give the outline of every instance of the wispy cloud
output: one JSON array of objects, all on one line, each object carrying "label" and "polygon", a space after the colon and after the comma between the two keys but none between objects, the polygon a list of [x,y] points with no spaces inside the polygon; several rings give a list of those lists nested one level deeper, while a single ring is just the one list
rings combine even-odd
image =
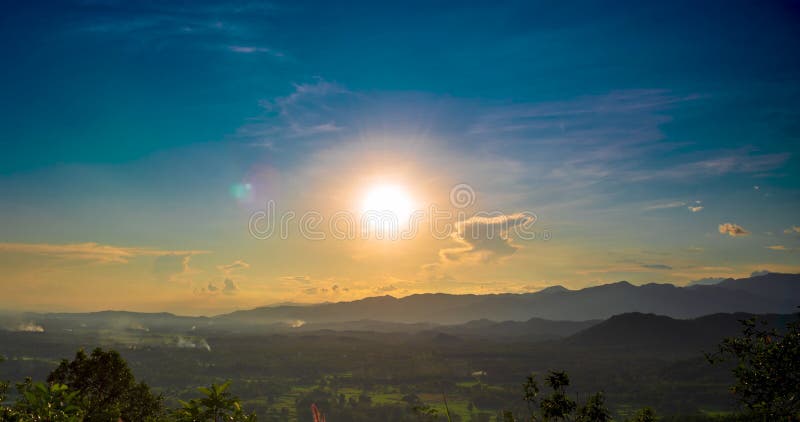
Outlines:
[{"label": "wispy cloud", "polygon": [[341,107],[342,103],[354,98],[355,94],[338,84],[318,78],[312,83],[294,84],[292,92],[285,96],[259,101],[266,114],[254,118],[251,122],[237,130],[236,137],[242,139],[247,140],[249,144],[267,146],[271,149],[276,148],[275,138],[301,138],[329,134],[343,131],[348,128],[341,121],[346,120],[345,113],[346,107]]},{"label": "wispy cloud", "polygon": [[646,211],[653,210],[668,209],[673,208],[682,207],[686,205],[686,202],[680,201],[672,201],[674,202],[663,203],[651,205],[644,208]]},{"label": "wispy cloud", "polygon": [[250,46],[232,45],[227,48],[232,52],[246,54],[255,54],[260,53],[267,54],[271,55],[275,57],[284,57],[283,53],[266,47]]},{"label": "wispy cloud", "polygon": [[177,253],[168,253],[156,257],[153,264],[153,273],[156,279],[162,281],[177,281],[181,276],[185,276],[191,274],[190,263],[193,254]]},{"label": "wispy cloud", "polygon": [[771,250],[778,251],[792,251],[793,249],[789,247],[787,247],[783,245],[769,245],[771,246],[766,246],[766,248]]},{"label": "wispy cloud", "polygon": [[242,260],[237,260],[229,264],[218,265],[217,269],[221,271],[224,275],[228,276],[235,273],[239,271],[246,270],[250,268],[250,264]]},{"label": "wispy cloud", "polygon": [[524,145],[529,151],[535,151],[538,159],[549,156],[559,159],[540,163],[549,168],[549,178],[565,181],[574,186],[584,186],[619,178],[629,172],[638,172],[634,158],[644,156],[650,153],[674,149],[676,145],[667,141],[659,126],[671,120],[666,111],[681,102],[697,100],[696,95],[680,96],[661,90],[624,90],[601,95],[580,97],[560,101],[493,106],[483,110],[467,133],[474,137],[496,139],[508,144]]},{"label": "wispy cloud", "polygon": [[208,251],[196,250],[163,250],[150,248],[104,245],[92,242],[85,243],[59,244],[37,243],[0,243],[0,253],[18,253],[42,255],[55,258],[88,261],[102,263],[125,263],[134,258],[141,256],[188,256],[208,253]]},{"label": "wispy cloud", "polygon": [[763,174],[781,168],[791,157],[791,153],[776,153],[762,154],[746,151],[716,151],[717,157],[686,162],[666,167],[633,172],[629,175],[634,179],[640,181],[658,179],[691,180],[697,177],[707,177],[722,176],[728,174]]},{"label": "wispy cloud", "polygon": [[295,283],[306,284],[310,284],[312,281],[311,277],[304,275],[298,275],[296,276],[286,276],[280,277],[280,280],[294,284]]},{"label": "wispy cloud", "polygon": [[[695,100],[698,96],[674,96],[663,90],[626,90],[612,92],[605,95],[582,97],[564,101],[510,105],[498,108],[495,112],[485,114],[471,127],[470,132],[476,134],[492,134],[506,132],[539,132],[548,131],[552,134],[559,133],[577,141],[580,134],[586,135],[585,129],[590,127],[599,120],[604,120],[608,123],[600,128],[604,130],[594,133],[608,135],[608,131],[623,120],[634,125],[627,124],[618,128],[617,133],[626,135],[625,138],[632,142],[640,142],[629,137],[634,134],[638,137],[647,134],[653,137],[661,137],[656,126],[670,119],[666,117],[652,114],[654,110],[661,110],[674,103]],[[584,143],[594,143],[600,139],[585,139]],[[634,120],[640,118],[638,125]]]},{"label": "wispy cloud", "polygon": [[264,25],[258,24],[259,18],[266,18],[275,14],[277,9],[250,2],[235,4],[224,4],[197,3],[187,7],[169,2],[143,3],[93,2],[82,3],[83,13],[79,13],[66,24],[68,30],[79,32],[91,32],[96,39],[103,39],[141,48],[204,49],[210,51],[219,51],[221,46],[231,52],[247,54],[265,54],[279,58],[285,57],[282,52],[262,45],[270,36]]},{"label": "wispy cloud", "polygon": [[671,266],[663,264],[642,264],[642,267],[649,269],[662,270],[671,270],[672,268]]}]

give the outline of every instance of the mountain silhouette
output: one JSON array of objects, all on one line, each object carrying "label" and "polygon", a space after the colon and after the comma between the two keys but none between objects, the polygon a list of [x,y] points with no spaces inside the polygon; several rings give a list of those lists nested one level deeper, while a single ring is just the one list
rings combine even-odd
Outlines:
[{"label": "mountain silhouette", "polygon": [[[611,317],[563,340],[562,344],[574,348],[604,352],[616,351],[629,354],[651,354],[664,357],[670,355],[677,357],[682,355],[695,356],[700,351],[713,352],[720,341],[724,338],[740,335],[742,328],[741,321],[755,316],[748,313],[726,313],[714,314],[692,319],[676,319],[661,315],[638,313],[626,313]],[[765,327],[780,329],[789,321],[796,319],[797,315],[787,315],[767,314],[756,316],[758,320],[766,323]]]},{"label": "mountain silhouette", "polygon": [[107,311],[87,313],[48,313],[0,314],[0,329],[14,330],[21,324],[30,322],[43,325],[45,330],[104,329],[137,331],[151,329],[176,332],[189,330],[280,331],[290,329],[298,331],[333,330],[338,331],[421,332],[427,330],[460,336],[555,338],[568,336],[615,315],[635,313],[685,319],[720,313],[791,314],[797,311],[800,304],[800,274],[769,273],[741,279],[727,279],[713,285],[694,284],[685,287],[653,283],[637,286],[625,281],[575,290],[554,286],[535,293],[475,295],[417,294],[401,298],[381,296],[339,303],[273,305],[210,317],[188,317],[165,313],[143,313],[120,311]]},{"label": "mountain silhouette", "polygon": [[214,320],[260,324],[299,320],[309,323],[324,323],[364,320],[410,323],[460,324],[481,319],[496,321],[527,321],[533,318],[553,320],[578,321],[606,319],[614,315],[633,312],[650,313],[677,318],[692,318],[717,313],[747,312],[757,314],[780,313],[785,314],[794,312],[800,304],[800,274],[770,274],[738,279],[728,279],[714,285],[693,285],[686,287],[653,283],[637,286],[625,281],[577,290],[569,290],[559,286],[533,293],[477,295],[417,294],[401,298],[389,296],[372,297],[354,301],[305,306],[290,306],[264,307],[217,316]]}]

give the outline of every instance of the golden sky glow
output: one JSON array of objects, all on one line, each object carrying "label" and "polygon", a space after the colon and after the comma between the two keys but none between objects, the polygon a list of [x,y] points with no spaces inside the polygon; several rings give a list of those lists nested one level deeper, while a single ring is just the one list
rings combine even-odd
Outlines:
[{"label": "golden sky glow", "polygon": [[[23,25],[14,28],[33,48],[2,44],[10,77],[0,79],[0,135],[4,142],[0,165],[0,310],[75,311],[114,309],[211,314],[281,302],[343,301],[384,294],[529,292],[555,285],[577,288],[619,281],[686,284],[707,277],[743,277],[757,271],[800,272],[800,153],[792,121],[797,112],[795,83],[777,83],[772,70],[784,68],[795,56],[784,36],[797,26],[789,21],[771,38],[745,45],[698,32],[689,50],[683,41],[668,46],[661,30],[651,35],[658,49],[636,50],[648,28],[638,28],[621,48],[618,26],[589,21],[575,33],[559,28],[509,34],[503,18],[485,20],[484,11],[473,19],[496,27],[481,33],[448,26],[471,13],[446,21],[407,16],[424,31],[397,28],[406,40],[373,39],[355,31],[310,37],[327,27],[233,13],[210,30],[171,34],[149,8],[131,16],[109,4],[83,17],[83,6],[73,4],[75,20],[54,19],[46,27]],[[593,32],[607,37],[601,49],[571,42]],[[257,38],[260,30],[282,25],[284,36]],[[397,225],[364,218],[385,211],[397,219]],[[231,48],[224,43],[261,41],[264,47]],[[740,50],[769,44],[767,52],[748,51],[745,64]],[[608,63],[593,67],[598,51]],[[441,49],[465,41],[481,44]],[[193,26],[203,15],[184,16]]]},{"label": "golden sky glow", "polygon": [[[321,150],[290,171],[269,169],[258,163],[239,184],[245,191],[215,193],[210,204],[201,201],[177,214],[172,224],[166,224],[162,214],[153,222],[158,229],[130,235],[130,241],[84,242],[0,242],[0,261],[7,283],[4,294],[6,308],[42,310],[82,310],[125,309],[145,311],[169,310],[188,314],[210,314],[280,302],[314,302],[349,300],[388,293],[397,297],[422,292],[487,293],[535,291],[557,283],[575,289],[620,280],[685,283],[704,277],[745,276],[762,269],[790,272],[798,271],[797,264],[773,259],[735,261],[729,257],[743,245],[759,249],[758,236],[720,236],[714,223],[698,234],[687,228],[674,238],[629,228],[649,224],[655,218],[647,203],[618,208],[610,214],[583,211],[570,201],[544,201],[535,188],[521,189],[520,167],[500,156],[471,157],[450,152],[416,157],[415,150],[442,151],[437,141],[425,140],[387,154],[384,143],[359,140],[329,151]],[[431,228],[431,215],[427,215],[408,239],[381,242],[355,228],[350,238],[334,238],[327,221],[337,212],[349,214],[355,223],[368,210],[388,210],[402,218],[418,208],[429,212],[431,206],[448,215],[441,221],[452,224],[449,232]],[[246,222],[252,213],[264,209],[268,200],[275,200],[277,216],[295,213],[284,238],[257,239],[248,232]],[[96,232],[99,239],[139,222],[141,209],[90,212],[72,217],[67,206],[67,218],[83,220],[107,229]],[[480,236],[501,222],[522,221],[518,214],[527,211],[535,212],[534,239],[521,239],[513,233],[489,239]],[[324,219],[317,228],[325,238],[312,239],[302,233],[299,220],[311,210]],[[454,204],[453,188],[464,185],[470,190],[465,201]],[[192,196],[174,189],[178,202],[193,202]],[[767,236],[791,239],[795,231]],[[477,228],[477,238],[470,238],[468,228]]]}]

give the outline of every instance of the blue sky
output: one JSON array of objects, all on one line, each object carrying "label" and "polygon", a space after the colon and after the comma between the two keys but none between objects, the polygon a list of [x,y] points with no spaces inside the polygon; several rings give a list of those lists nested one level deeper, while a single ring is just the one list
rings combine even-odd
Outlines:
[{"label": "blue sky", "polygon": [[[284,300],[341,300],[381,293],[527,291],[556,284],[578,287],[619,280],[685,283],[709,276],[744,276],[755,270],[797,271],[800,266],[800,171],[798,161],[800,126],[800,56],[795,52],[800,35],[800,2],[493,2],[452,5],[443,3],[215,2],[62,2],[7,2],[0,18],[0,122],[1,268],[6,269],[9,294],[20,307],[94,310],[125,291],[133,298],[110,303],[116,307],[205,313]],[[371,178],[401,181],[422,202],[436,202],[456,183],[468,183],[476,190],[480,207],[509,215],[528,210],[538,214],[537,227],[552,234],[552,240],[490,250],[492,244],[466,244],[488,260],[443,263],[440,252],[454,245],[423,240],[372,256],[357,245],[295,240],[257,242],[247,232],[248,216],[271,198],[284,208],[333,210]],[[88,288],[100,289],[99,304],[72,296]],[[210,294],[227,279],[238,284],[237,294]],[[245,199],[230,193],[245,184],[255,188]],[[173,265],[165,282],[161,265],[172,259]],[[730,233],[725,222],[744,229]],[[225,266],[240,262],[235,274]]]}]

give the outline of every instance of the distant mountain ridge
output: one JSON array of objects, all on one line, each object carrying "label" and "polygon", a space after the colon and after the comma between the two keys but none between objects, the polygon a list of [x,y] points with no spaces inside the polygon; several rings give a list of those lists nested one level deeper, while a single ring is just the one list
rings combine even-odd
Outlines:
[{"label": "distant mountain ridge", "polygon": [[[386,332],[408,332],[435,329],[448,334],[483,335],[489,332],[493,337],[526,333],[541,337],[570,335],[597,322],[619,314],[634,313],[653,314],[684,319],[719,313],[790,314],[797,312],[800,301],[800,274],[784,274],[770,273],[739,279],[726,279],[712,285],[695,284],[684,287],[654,283],[636,286],[624,281],[577,290],[554,286],[535,293],[475,295],[417,294],[401,298],[381,296],[339,303],[274,305],[209,317],[180,316],[169,313],[142,313],[122,311],[107,311],[84,313],[26,313],[9,316],[0,315],[0,329],[15,330],[29,322],[46,322],[46,329],[103,328],[129,330],[153,329],[180,332],[190,329],[265,330],[352,330]],[[480,326],[494,323],[489,331]],[[574,324],[585,322],[590,325]]]},{"label": "distant mountain ridge", "polygon": [[694,318],[710,314],[744,312],[756,314],[780,313],[786,314],[795,312],[800,304],[800,274],[786,274],[771,273],[740,279],[728,279],[713,285],[695,285],[680,287],[670,284],[649,284],[635,286],[625,281],[570,291],[557,285],[536,293],[476,295],[417,294],[401,298],[389,296],[370,297],[361,300],[305,306],[282,306],[264,307],[216,316],[213,320],[258,324],[300,321],[307,323],[327,323],[366,320],[409,323],[459,324],[482,319],[497,321],[527,321],[533,318],[553,320],[578,321],[606,319],[614,315],[633,312],[652,313],[677,318]]}]

